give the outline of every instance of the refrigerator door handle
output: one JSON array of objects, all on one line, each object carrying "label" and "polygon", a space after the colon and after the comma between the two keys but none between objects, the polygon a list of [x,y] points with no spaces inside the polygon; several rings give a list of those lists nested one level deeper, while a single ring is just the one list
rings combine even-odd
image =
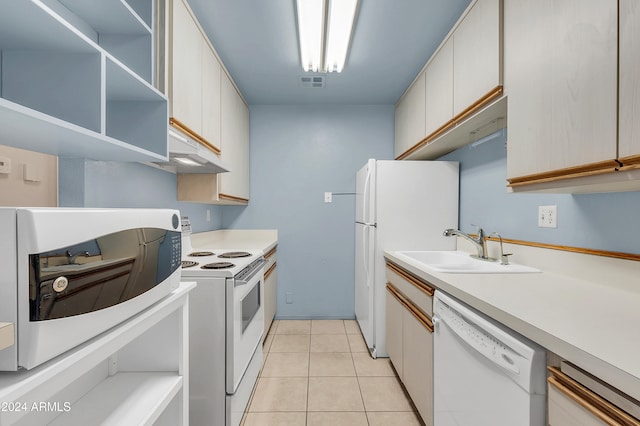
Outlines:
[{"label": "refrigerator door handle", "polygon": [[365,226],[363,230],[362,243],[362,251],[364,258],[364,265],[365,277],[367,288],[369,288],[370,284],[368,264],[368,246],[367,242],[369,233],[369,227]]},{"label": "refrigerator door handle", "polygon": [[370,213],[369,209],[367,208],[368,200],[370,196],[369,192],[371,176],[371,170],[367,165],[367,174],[365,180],[363,195],[363,221],[365,225],[369,225]]}]

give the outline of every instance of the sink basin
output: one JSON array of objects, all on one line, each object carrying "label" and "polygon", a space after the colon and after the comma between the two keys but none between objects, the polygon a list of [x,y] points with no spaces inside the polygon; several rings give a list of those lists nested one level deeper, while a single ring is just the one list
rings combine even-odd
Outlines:
[{"label": "sink basin", "polygon": [[515,264],[503,265],[496,261],[490,261],[480,260],[472,257],[466,253],[455,251],[400,251],[395,252],[409,261],[420,266],[437,272],[452,273],[480,274],[511,273],[533,273],[542,272],[538,269],[523,265]]}]

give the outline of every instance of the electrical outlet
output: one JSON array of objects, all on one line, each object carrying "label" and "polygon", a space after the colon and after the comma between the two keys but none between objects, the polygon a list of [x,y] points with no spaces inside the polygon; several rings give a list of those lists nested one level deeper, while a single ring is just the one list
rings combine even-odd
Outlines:
[{"label": "electrical outlet", "polygon": [[293,293],[291,292],[286,292],[286,304],[292,304],[293,302]]},{"label": "electrical outlet", "polygon": [[206,220],[207,222],[211,221],[211,213],[210,209],[207,209],[206,212]]},{"label": "electrical outlet", "polygon": [[332,192],[325,192],[324,195],[324,202],[327,203],[331,203],[332,201]]},{"label": "electrical outlet", "polygon": [[554,206],[538,206],[538,227],[557,228],[557,206],[553,205]]}]

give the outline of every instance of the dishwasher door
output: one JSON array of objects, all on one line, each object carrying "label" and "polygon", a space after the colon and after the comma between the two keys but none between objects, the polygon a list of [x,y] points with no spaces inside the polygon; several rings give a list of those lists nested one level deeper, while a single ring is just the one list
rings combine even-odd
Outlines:
[{"label": "dishwasher door", "polygon": [[545,376],[546,356],[542,347],[474,310],[440,291],[436,291],[434,299],[434,426],[545,426]]}]

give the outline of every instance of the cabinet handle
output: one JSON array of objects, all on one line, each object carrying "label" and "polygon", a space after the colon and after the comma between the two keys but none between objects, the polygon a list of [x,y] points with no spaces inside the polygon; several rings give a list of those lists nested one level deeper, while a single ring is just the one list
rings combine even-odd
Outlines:
[{"label": "cabinet handle", "polygon": [[410,274],[394,264],[390,262],[387,262],[387,267],[394,272],[399,275],[411,284],[424,293],[431,297],[435,296],[434,295],[435,289],[431,287],[426,283],[411,275]]},{"label": "cabinet handle", "polygon": [[390,283],[387,283],[386,287],[389,292],[418,320],[430,333],[434,333],[434,325],[431,319],[417,307]]}]

